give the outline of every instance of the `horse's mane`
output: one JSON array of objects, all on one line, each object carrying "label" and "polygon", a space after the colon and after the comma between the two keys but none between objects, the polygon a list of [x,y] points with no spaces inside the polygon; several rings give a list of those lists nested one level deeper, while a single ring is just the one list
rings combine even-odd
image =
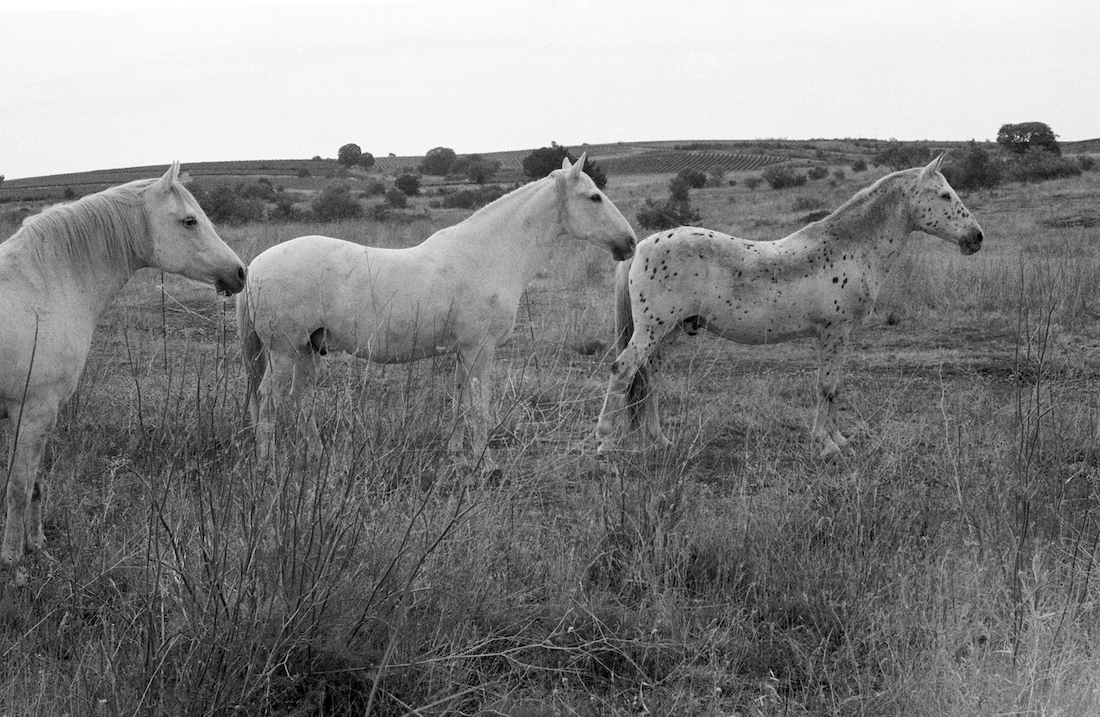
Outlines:
[{"label": "horse's mane", "polygon": [[879,200],[895,184],[900,180],[911,175],[915,172],[921,172],[920,167],[893,172],[880,178],[869,186],[862,189],[827,216],[820,220],[823,223],[839,220],[846,217],[850,220],[858,216],[868,216],[868,213],[877,210],[882,210]]},{"label": "horse's mane", "polygon": [[545,180],[555,180],[562,170],[556,170],[540,180],[535,180],[522,185],[505,194],[480,208],[471,215],[468,219],[473,219],[480,215],[489,214],[498,209],[500,205],[509,203],[508,199],[516,199],[525,194],[532,193],[542,188]]},{"label": "horse's mane", "polygon": [[143,194],[157,179],[146,179],[120,185],[66,204],[55,205],[28,220],[12,239],[26,242],[36,260],[44,266],[62,259],[76,262],[101,261],[106,257],[132,266],[143,252],[142,247],[148,231],[148,222],[143,203]]}]

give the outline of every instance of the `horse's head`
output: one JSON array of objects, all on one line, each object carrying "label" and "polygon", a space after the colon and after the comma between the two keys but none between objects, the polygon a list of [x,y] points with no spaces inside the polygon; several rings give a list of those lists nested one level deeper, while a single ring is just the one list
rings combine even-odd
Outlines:
[{"label": "horse's head", "polygon": [[227,295],[239,292],[244,286],[245,268],[239,257],[221,239],[195,198],[179,181],[179,164],[175,161],[164,176],[152,184],[144,193],[144,202],[149,220],[152,249],[151,263],[161,269],[214,285],[218,292]]},{"label": "horse's head", "polygon": [[561,169],[554,172],[561,204],[560,213],[564,231],[570,235],[608,249],[616,260],[625,260],[632,256],[636,239],[635,232],[620,212],[605,194],[599,190],[591,178],[582,171],[586,157],[583,153],[579,160],[573,165],[565,158]]},{"label": "horse's head", "polygon": [[979,224],[962,202],[940,171],[944,156],[943,152],[919,172],[912,209],[912,217],[916,229],[956,244],[965,256],[979,251],[983,238],[983,233]]}]

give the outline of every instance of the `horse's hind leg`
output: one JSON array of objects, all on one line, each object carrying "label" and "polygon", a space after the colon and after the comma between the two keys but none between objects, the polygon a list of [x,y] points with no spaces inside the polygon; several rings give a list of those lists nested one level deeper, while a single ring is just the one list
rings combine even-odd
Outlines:
[{"label": "horse's hind leg", "polygon": [[839,454],[849,441],[841,433],[837,425],[836,414],[836,402],[842,382],[843,366],[847,351],[850,326],[844,326],[822,334],[819,340],[820,366],[818,376],[818,401],[811,435],[822,446],[821,457],[829,457]]},{"label": "horse's hind leg", "polygon": [[279,409],[284,398],[289,399],[289,408],[293,413],[295,427],[305,434],[308,445],[320,445],[320,435],[313,413],[316,360],[312,354],[303,352],[290,355],[276,355],[273,351],[269,358],[267,370],[258,388],[258,419],[256,423],[256,438],[259,456],[263,460],[270,458],[274,448]]},{"label": "horse's hind leg", "polygon": [[[648,359],[655,345],[640,346],[633,338],[613,363],[604,403],[597,422],[596,433],[598,444],[597,453],[603,453],[616,448],[616,435],[622,432],[620,424],[628,422],[632,410],[641,410],[652,394],[644,389],[642,399],[631,405],[629,394],[637,373]],[[634,336],[638,336],[640,332],[636,327]]]},{"label": "horse's hind leg", "polygon": [[659,390],[661,381],[663,364],[663,351],[658,347],[648,360],[645,393],[640,399],[641,421],[644,436],[651,446],[661,449],[672,447],[672,442],[664,433],[661,427],[659,406],[660,394]]}]

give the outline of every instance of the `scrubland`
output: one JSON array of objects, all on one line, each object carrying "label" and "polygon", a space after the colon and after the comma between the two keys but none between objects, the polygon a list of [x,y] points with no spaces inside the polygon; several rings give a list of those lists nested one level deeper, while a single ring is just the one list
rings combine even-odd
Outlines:
[{"label": "scrubland", "polygon": [[[43,467],[50,487],[46,556],[33,562],[27,587],[6,587],[0,599],[0,714],[335,715],[1086,715],[1100,713],[1099,454],[1096,441],[1100,336],[1098,174],[962,195],[985,229],[986,244],[971,258],[934,238],[916,235],[880,298],[877,314],[856,332],[840,416],[855,451],[833,460],[819,460],[809,442],[816,364],[812,341],[749,348],[707,337],[681,338],[669,354],[662,405],[673,449],[597,458],[592,435],[610,367],[612,259],[578,242],[559,245],[526,294],[512,340],[499,351],[492,381],[497,425],[490,444],[502,471],[485,480],[455,468],[444,447],[450,426],[451,360],[380,366],[330,356],[317,402],[326,443],[321,452],[290,444],[271,471],[255,464],[246,425],[233,305],[206,287],[149,270],[139,272],[101,325],[80,388],[60,418]],[[739,184],[691,192],[704,226],[750,238],[778,238],[798,228],[810,208],[832,209],[879,175],[849,172],[847,177],[783,192]],[[412,222],[248,225],[220,232],[245,261],[277,241],[316,232],[387,247],[411,245],[466,214],[437,212]],[[607,192],[629,219],[645,198],[662,196],[668,176],[613,177]]]}]

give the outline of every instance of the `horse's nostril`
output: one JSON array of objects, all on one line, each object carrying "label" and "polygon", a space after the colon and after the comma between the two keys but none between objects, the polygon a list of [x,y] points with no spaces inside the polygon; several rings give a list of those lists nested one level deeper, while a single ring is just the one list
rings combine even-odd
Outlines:
[{"label": "horse's nostril", "polygon": [[246,271],[244,266],[238,267],[237,276],[238,279],[243,282],[246,276]]}]

